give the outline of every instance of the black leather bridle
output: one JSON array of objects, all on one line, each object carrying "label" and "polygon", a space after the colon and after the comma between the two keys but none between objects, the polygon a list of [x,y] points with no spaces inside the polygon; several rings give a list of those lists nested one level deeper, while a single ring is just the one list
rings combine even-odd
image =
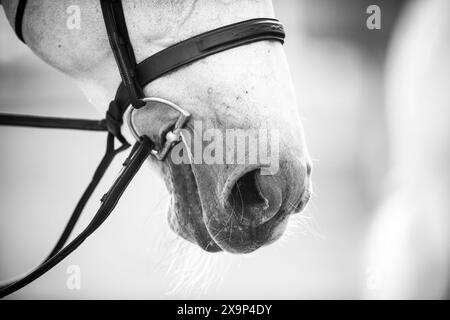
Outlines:
[{"label": "black leather bridle", "polygon": [[[190,38],[165,49],[137,64],[129,37],[121,1],[117,0],[100,0],[104,20],[109,40],[122,80],[115,97],[110,104],[104,120],[93,120],[27,116],[8,114],[0,114],[0,125],[21,126],[98,131],[107,131],[106,151],[86,189],[77,204],[60,238],[47,258],[33,271],[23,278],[0,287],[0,298],[10,294],[30,283],[51,269],[73,251],[104,222],[114,208],[127,186],[149,155],[153,154],[157,159],[162,160],[173,145],[180,141],[180,130],[188,120],[190,114],[172,102],[160,98],[144,96],[143,88],[150,82],[166,74],[190,63],[216,53],[253,42],[265,40],[284,42],[285,34],[282,26],[276,19],[264,18],[253,19],[225,26]],[[123,164],[123,169],[109,190],[101,199],[101,206],[89,224],[73,241],[65,245],[74,227],[86,204],[116,154],[127,149],[130,145],[121,132],[124,114],[137,141]],[[154,150],[154,144],[147,136],[139,136],[133,126],[131,117],[133,110],[140,108],[153,101],[159,101],[179,112],[180,116],[172,131],[167,134],[165,144],[160,150]],[[27,1],[20,0],[16,12],[15,27],[17,36],[24,42],[22,24]],[[115,146],[116,139],[120,142],[120,146]]]}]

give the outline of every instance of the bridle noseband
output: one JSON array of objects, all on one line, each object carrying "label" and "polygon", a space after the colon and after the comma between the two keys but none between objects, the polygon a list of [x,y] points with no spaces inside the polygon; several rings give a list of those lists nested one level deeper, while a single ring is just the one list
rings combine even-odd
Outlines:
[{"label": "bridle noseband", "polygon": [[[73,129],[95,131],[107,131],[107,146],[106,151],[85,191],[76,206],[59,240],[47,258],[33,271],[24,277],[0,288],[0,298],[19,290],[51,269],[73,251],[104,222],[114,208],[127,186],[148,156],[152,154],[157,160],[163,160],[173,146],[180,141],[180,131],[189,119],[190,114],[175,103],[162,98],[145,96],[143,88],[152,81],[183,66],[216,53],[257,41],[268,40],[284,42],[285,34],[282,26],[276,19],[266,18],[253,19],[225,26],[190,38],[165,49],[151,56],[138,64],[129,38],[121,0],[100,0],[104,20],[109,40],[122,80],[115,97],[110,103],[105,119],[99,121],[93,120],[27,116],[8,114],[0,114],[0,125],[25,126],[45,128]],[[89,224],[73,241],[65,245],[74,227],[86,204],[108,167],[116,155],[130,146],[121,131],[124,118],[137,142],[123,164],[122,172],[101,200],[101,206]],[[159,150],[154,150],[155,145],[147,136],[140,136],[134,127],[132,117],[134,111],[152,102],[159,102],[178,112],[179,117],[172,130],[166,135],[163,147]],[[16,34],[24,42],[22,24],[27,1],[20,0],[17,7],[15,24]],[[116,138],[122,145],[115,147]]]}]

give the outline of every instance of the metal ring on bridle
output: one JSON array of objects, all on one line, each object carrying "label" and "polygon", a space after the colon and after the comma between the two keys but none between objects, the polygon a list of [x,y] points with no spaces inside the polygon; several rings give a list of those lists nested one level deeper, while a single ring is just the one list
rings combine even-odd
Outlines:
[{"label": "metal ring on bridle", "polygon": [[[152,154],[159,160],[163,160],[172,147],[179,142],[181,138],[180,131],[184,126],[190,117],[190,113],[183,109],[181,107],[170,101],[162,98],[154,97],[146,97],[141,99],[144,103],[154,102],[158,102],[166,105],[176,111],[180,114],[175,124],[173,129],[166,134],[165,141],[164,145],[161,150],[152,150]],[[128,126],[130,131],[136,140],[139,141],[140,140],[140,136],[135,128],[133,121],[132,115],[134,110],[136,110],[131,104],[127,109],[124,114],[124,119]]]}]

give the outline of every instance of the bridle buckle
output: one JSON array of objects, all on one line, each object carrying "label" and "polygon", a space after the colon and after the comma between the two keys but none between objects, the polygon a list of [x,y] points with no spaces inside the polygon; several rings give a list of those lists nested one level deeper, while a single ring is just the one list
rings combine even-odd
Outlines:
[{"label": "bridle buckle", "polygon": [[[165,137],[165,142],[162,148],[158,150],[153,149],[151,152],[156,159],[162,161],[166,156],[173,146],[181,141],[181,130],[185,125],[191,116],[190,113],[183,109],[181,107],[170,101],[162,98],[154,97],[146,97],[141,99],[144,103],[153,102],[158,102],[168,106],[179,113],[179,116],[172,130],[167,133]],[[140,136],[136,130],[133,122],[132,115],[133,111],[136,110],[131,104],[124,114],[124,118],[132,134],[136,140],[140,141]]]}]

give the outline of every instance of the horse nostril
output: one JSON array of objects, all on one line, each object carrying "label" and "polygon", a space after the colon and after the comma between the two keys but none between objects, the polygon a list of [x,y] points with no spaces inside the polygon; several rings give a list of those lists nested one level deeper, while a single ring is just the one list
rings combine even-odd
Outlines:
[{"label": "horse nostril", "polygon": [[241,177],[232,188],[228,203],[237,219],[244,224],[259,225],[271,219],[280,209],[282,202],[282,191],[279,183],[274,176],[260,174],[260,170],[254,170]]}]

